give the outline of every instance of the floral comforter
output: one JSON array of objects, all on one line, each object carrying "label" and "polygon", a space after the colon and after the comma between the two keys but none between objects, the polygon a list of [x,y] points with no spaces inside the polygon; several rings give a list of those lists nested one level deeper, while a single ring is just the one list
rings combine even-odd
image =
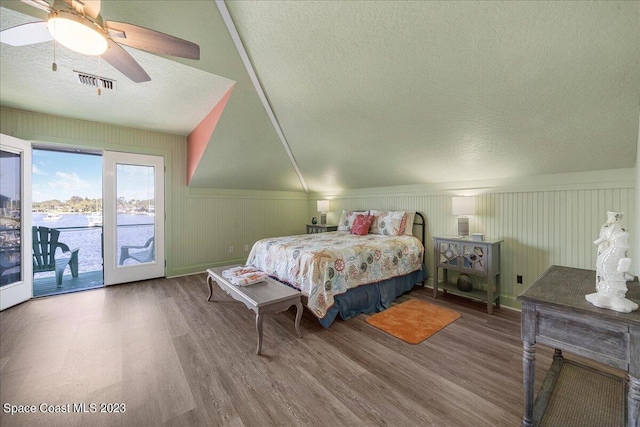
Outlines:
[{"label": "floral comforter", "polygon": [[388,236],[371,234],[362,236],[338,231],[333,232],[262,239],[254,244],[246,263],[298,289],[308,297],[308,308],[319,318],[324,317],[328,308],[334,304],[334,296],[357,286],[382,281],[393,277],[405,275],[422,268],[422,256],[424,248],[420,240],[412,236]]}]

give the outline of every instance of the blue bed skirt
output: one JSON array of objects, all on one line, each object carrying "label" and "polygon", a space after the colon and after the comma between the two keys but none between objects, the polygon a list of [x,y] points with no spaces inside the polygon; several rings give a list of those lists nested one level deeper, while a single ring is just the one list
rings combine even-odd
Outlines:
[{"label": "blue bed skirt", "polygon": [[342,319],[346,320],[362,313],[373,313],[382,311],[390,307],[391,303],[395,301],[397,297],[410,290],[418,283],[422,283],[428,277],[425,266],[422,270],[418,270],[410,274],[350,289],[346,293],[337,295],[334,298],[335,302],[329,309],[324,317],[318,320],[324,328],[328,328],[339,314]]}]

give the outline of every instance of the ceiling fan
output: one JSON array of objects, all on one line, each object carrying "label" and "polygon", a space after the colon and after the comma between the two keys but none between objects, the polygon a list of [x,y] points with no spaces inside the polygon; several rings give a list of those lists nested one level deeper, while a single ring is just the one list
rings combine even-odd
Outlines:
[{"label": "ceiling fan", "polygon": [[0,31],[0,42],[14,46],[24,46],[53,40],[77,52],[88,55],[99,55],[131,80],[137,83],[151,80],[148,74],[120,44],[154,53],[157,53],[197,60],[200,56],[200,47],[196,44],[164,33],[127,23],[104,20],[100,14],[101,0],[54,0],[53,6],[43,0],[20,0],[25,3],[49,13],[47,20],[23,24]]}]

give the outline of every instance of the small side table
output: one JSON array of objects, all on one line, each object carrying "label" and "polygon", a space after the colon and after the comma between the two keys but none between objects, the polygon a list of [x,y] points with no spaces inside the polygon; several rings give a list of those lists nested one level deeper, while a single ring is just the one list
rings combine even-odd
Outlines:
[{"label": "small side table", "polygon": [[306,233],[309,234],[313,234],[326,232],[337,231],[338,227],[337,225],[319,224],[306,224]]}]

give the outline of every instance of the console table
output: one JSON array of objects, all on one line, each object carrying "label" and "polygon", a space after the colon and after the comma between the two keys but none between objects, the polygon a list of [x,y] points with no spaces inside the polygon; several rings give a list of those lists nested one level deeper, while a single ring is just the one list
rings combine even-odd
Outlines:
[{"label": "console table", "polygon": [[[500,245],[503,240],[488,240],[478,241],[467,238],[453,237],[433,237],[434,243],[434,278],[433,297],[437,298],[438,289],[458,295],[487,302],[487,313],[492,315],[494,302],[499,309],[500,303]],[[449,270],[476,276],[483,276],[487,278],[487,291],[475,288],[467,292],[459,290],[456,284],[449,281],[448,274]],[[443,280],[438,282],[439,269],[443,269]]]},{"label": "console table", "polygon": [[[537,343],[555,348],[554,365],[561,366],[563,350],[627,371],[627,406],[626,423],[627,427],[638,427],[640,408],[640,312],[622,313],[607,309],[598,308],[586,301],[585,295],[595,291],[595,271],[557,266],[552,266],[524,292],[518,298],[522,303],[523,377],[525,401],[525,412],[521,426],[530,427],[539,424],[547,403],[544,397],[539,396],[534,405],[535,347]],[[640,283],[628,282],[627,298],[636,301],[640,301]],[[557,375],[556,369],[549,369],[549,375]],[[554,389],[552,380],[548,389]]]}]

